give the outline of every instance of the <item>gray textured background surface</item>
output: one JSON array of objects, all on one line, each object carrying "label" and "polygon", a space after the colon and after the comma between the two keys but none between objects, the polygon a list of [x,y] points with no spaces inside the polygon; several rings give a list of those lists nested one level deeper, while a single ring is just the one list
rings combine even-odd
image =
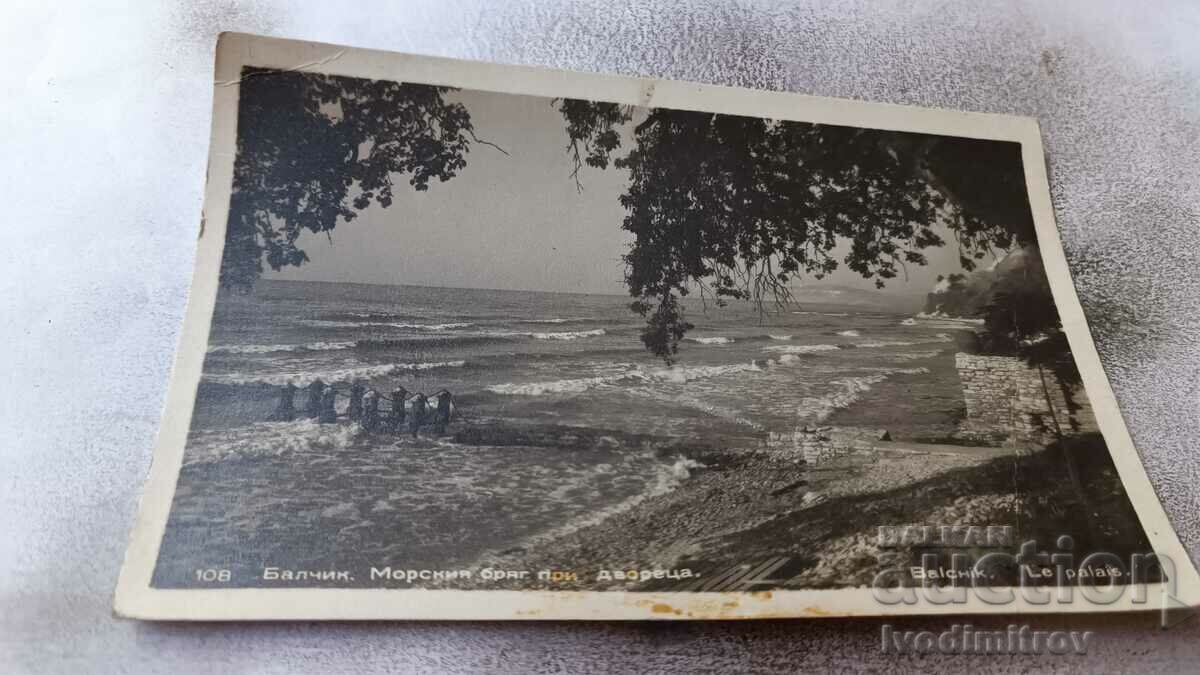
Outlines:
[{"label": "gray textured background surface", "polygon": [[[0,344],[0,603],[0,672],[245,672],[627,670],[963,669],[1190,670],[1200,655],[1200,619],[1161,633],[1148,616],[1032,620],[1034,628],[1089,628],[1102,632],[1089,657],[945,657],[901,660],[881,655],[878,622],[816,621],[660,625],[436,624],[143,625],[110,618],[110,596],[150,454],[186,298],[206,162],[212,52],[218,31],[233,30],[436,55],[690,80],[844,97],[1037,116],[1046,138],[1055,206],[1070,261],[1104,361],[1153,482],[1194,558],[1200,553],[1196,445],[1200,440],[1200,6],[1193,1],[953,2],[938,0],[757,4],[699,0],[687,2],[380,2],[333,9],[265,1],[239,4],[208,0],[118,9],[5,5],[0,11],[0,93]],[[911,619],[901,628],[942,630],[955,620]],[[1010,619],[972,622],[1000,627]]]}]

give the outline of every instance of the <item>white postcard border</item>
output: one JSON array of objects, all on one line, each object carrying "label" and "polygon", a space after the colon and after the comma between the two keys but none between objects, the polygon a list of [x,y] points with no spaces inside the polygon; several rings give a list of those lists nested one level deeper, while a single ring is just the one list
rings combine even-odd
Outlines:
[{"label": "white postcard border", "polygon": [[[225,32],[217,47],[212,132],[205,203],[189,300],[151,468],[114,599],[118,616],[157,620],[588,619],[592,620],[773,618],[817,616],[881,616],[927,614],[1063,613],[1161,609],[1162,603],[1136,604],[1130,587],[1115,604],[1032,604],[1019,597],[1005,604],[988,604],[972,594],[965,603],[882,605],[867,588],[828,590],[780,590],[752,593],[659,593],[604,591],[549,591],[373,589],[155,589],[150,584],[179,474],[216,299],[236,145],[238,82],[244,64],[547,97],[563,97],[890,130],[1019,142],[1041,252],[1056,303],[1088,395],[1117,470],[1154,550],[1175,563],[1170,599],[1182,606],[1200,606],[1200,577],[1169,522],[1137,454],[1100,361],[1070,276],[1054,219],[1038,122],[1023,117],[929,109],[662,80],[569,72],[426,57]],[[1154,583],[1146,588],[1153,599],[1167,590]]]}]

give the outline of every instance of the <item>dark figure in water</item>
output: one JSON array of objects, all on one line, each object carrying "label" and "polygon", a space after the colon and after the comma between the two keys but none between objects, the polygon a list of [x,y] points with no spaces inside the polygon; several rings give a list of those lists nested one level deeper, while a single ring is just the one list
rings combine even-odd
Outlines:
[{"label": "dark figure in water", "polygon": [[305,415],[310,418],[316,418],[320,417],[322,396],[326,385],[319,379],[315,379],[307,388],[307,401],[305,409]]},{"label": "dark figure in water", "polygon": [[392,402],[387,421],[390,431],[394,433],[402,433],[406,415],[405,404],[408,394],[407,390],[402,386],[392,392],[391,397]]},{"label": "dark figure in water", "polygon": [[295,395],[297,388],[293,383],[287,383],[282,387],[280,399],[278,406],[268,419],[271,421],[285,421],[289,422],[294,420],[296,416],[294,404]]},{"label": "dark figure in water", "polygon": [[337,391],[332,387],[326,385],[321,397],[321,405],[320,414],[318,419],[320,423],[334,423],[338,420],[335,406]]},{"label": "dark figure in water", "polygon": [[434,424],[436,432],[440,435],[445,433],[446,428],[450,421],[451,411],[452,396],[448,390],[442,390],[436,395],[437,401],[436,411],[434,417]]},{"label": "dark figure in water", "polygon": [[372,389],[367,391],[363,400],[363,413],[361,423],[362,429],[370,433],[378,430],[380,422],[380,399],[378,393]]},{"label": "dark figure in water", "polygon": [[427,397],[422,393],[419,392],[414,396],[409,424],[411,435],[415,438],[421,425],[424,421],[427,405]]},{"label": "dark figure in water", "polygon": [[365,384],[360,380],[353,383],[350,389],[349,400],[348,415],[350,420],[356,421],[361,419],[363,412],[363,400],[366,390]]}]

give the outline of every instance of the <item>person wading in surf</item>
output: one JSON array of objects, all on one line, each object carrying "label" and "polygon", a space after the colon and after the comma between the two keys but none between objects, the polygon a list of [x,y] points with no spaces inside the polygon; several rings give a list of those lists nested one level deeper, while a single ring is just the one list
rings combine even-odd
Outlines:
[{"label": "person wading in surf", "polygon": [[427,406],[427,397],[422,393],[418,392],[413,399],[410,421],[409,420],[410,431],[413,438],[417,437],[418,431],[424,420]]},{"label": "person wading in surf", "polygon": [[436,411],[434,417],[434,427],[437,434],[444,434],[447,426],[450,422],[452,397],[451,393],[444,389],[435,394],[437,401]]},{"label": "person wading in surf", "polygon": [[317,418],[321,415],[322,401],[322,397],[326,386],[322,380],[318,378],[313,381],[307,389],[308,397],[305,411],[305,415],[310,418]]},{"label": "person wading in surf", "polygon": [[369,432],[374,432],[379,428],[380,420],[380,398],[377,392],[373,389],[369,389],[365,394],[363,400],[363,410],[361,422],[362,429]]},{"label": "person wading in surf", "polygon": [[336,401],[337,392],[334,387],[326,385],[323,389],[318,422],[324,424],[337,422]]},{"label": "person wading in surf", "polygon": [[402,433],[406,415],[405,405],[408,394],[407,390],[402,385],[391,393],[391,406],[387,421],[389,429],[392,433]]}]

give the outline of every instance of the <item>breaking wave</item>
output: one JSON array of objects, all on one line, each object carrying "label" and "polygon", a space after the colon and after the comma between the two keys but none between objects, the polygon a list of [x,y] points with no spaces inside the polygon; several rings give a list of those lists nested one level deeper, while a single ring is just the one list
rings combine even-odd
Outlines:
[{"label": "breaking wave", "polygon": [[[526,538],[517,545],[518,550],[532,548],[554,541],[583,529],[600,523],[612,517],[629,511],[647,499],[666,494],[674,490],[690,477],[693,470],[707,468],[705,465],[687,457],[676,455],[670,465],[664,462],[658,463],[649,470],[653,472],[652,478],[643,491],[610,505],[592,510],[587,516],[566,521],[562,525]],[[476,567],[486,566],[495,560],[495,553],[489,551],[471,566]]]},{"label": "breaking wave", "polygon": [[[954,339],[947,333],[938,333],[931,339],[915,341],[895,340],[872,340],[850,344],[780,345],[763,347],[761,351],[786,354],[807,354],[851,348],[875,348],[899,346],[912,346],[920,344],[950,342]],[[854,331],[844,331],[838,334],[850,337],[859,335]]]},{"label": "breaking wave", "polygon": [[511,335],[526,335],[535,339],[544,340],[574,340],[583,338],[603,336],[608,333],[603,329],[593,329],[595,330],[577,331],[549,332],[538,332],[525,334],[519,333],[514,333]]},{"label": "breaking wave", "polygon": [[856,347],[867,348],[872,348],[896,346],[911,346],[920,344],[953,342],[953,337],[946,333],[938,333],[931,339],[914,341],[896,340],[878,340],[856,343]]},{"label": "breaking wave", "polygon": [[882,382],[895,374],[921,374],[930,372],[926,367],[918,368],[900,368],[886,369],[869,375],[836,379],[829,382],[834,390],[821,396],[802,398],[797,406],[797,416],[804,423],[818,423],[826,419],[839,409],[847,408],[859,400],[864,393],[870,390],[872,386]]},{"label": "breaking wave", "polygon": [[764,347],[761,351],[789,354],[804,354],[821,352],[826,351],[835,351],[843,348],[839,346],[831,344],[817,344],[813,345],[781,345]]},{"label": "breaking wave", "polygon": [[193,432],[189,438],[183,461],[184,466],[209,464],[220,461],[272,457],[294,452],[332,452],[344,449],[350,446],[359,432],[357,425],[342,425],[320,424],[308,418],[292,422],[262,422],[231,429]]},{"label": "breaking wave", "polygon": [[227,354],[258,354],[278,352],[315,351],[326,351],[346,349],[355,347],[357,342],[349,341],[339,342],[317,342],[304,344],[284,345],[220,345],[210,346],[207,351],[214,354],[222,353]]},{"label": "breaking wave", "polygon": [[419,324],[398,322],[396,323],[385,324],[394,327],[421,330],[429,330],[433,331],[458,329],[471,327],[475,324],[467,322],[455,322],[435,324]]},{"label": "breaking wave", "polygon": [[354,321],[319,319],[304,319],[299,322],[312,327],[337,328],[394,328],[435,331],[459,329],[473,327],[474,323],[462,322],[455,322],[428,324],[424,323],[399,322],[370,320],[364,321]]},{"label": "breaking wave", "polygon": [[924,320],[934,320],[952,322],[960,322],[966,324],[970,324],[981,325],[985,323],[985,319],[979,318],[970,318],[947,315],[939,311],[934,313],[922,312],[917,314],[914,318]]},{"label": "breaking wave", "polygon": [[623,382],[652,382],[685,383],[694,380],[720,376],[743,372],[756,372],[764,370],[760,362],[705,366],[678,366],[646,369],[627,364],[625,370],[611,375],[527,383],[510,383],[493,385],[485,388],[493,393],[505,395],[534,396],[559,393],[581,393],[600,386],[617,384]]},{"label": "breaking wave", "polygon": [[559,324],[576,323],[593,321],[593,319],[587,317],[557,318],[548,318],[526,319],[519,320],[518,323],[535,324]]},{"label": "breaking wave", "polygon": [[463,359],[454,361],[386,364],[335,369],[301,370],[274,372],[269,374],[236,372],[232,373],[204,374],[202,381],[211,384],[234,385],[268,385],[279,386],[290,383],[298,385],[305,385],[319,378],[327,383],[348,382],[357,379],[366,379],[396,375],[417,371],[422,371],[446,368],[459,368],[467,365]]},{"label": "breaking wave", "polygon": [[729,344],[736,342],[733,338],[715,336],[713,337],[686,337],[684,339],[702,344],[714,344],[718,345]]},{"label": "breaking wave", "polygon": [[844,331],[838,331],[837,335],[845,337],[859,337],[860,333],[856,330],[846,330]]},{"label": "breaking wave", "polygon": [[814,315],[836,317],[846,317],[850,315],[849,313],[818,312],[812,311],[793,311],[792,314],[799,315]]}]

